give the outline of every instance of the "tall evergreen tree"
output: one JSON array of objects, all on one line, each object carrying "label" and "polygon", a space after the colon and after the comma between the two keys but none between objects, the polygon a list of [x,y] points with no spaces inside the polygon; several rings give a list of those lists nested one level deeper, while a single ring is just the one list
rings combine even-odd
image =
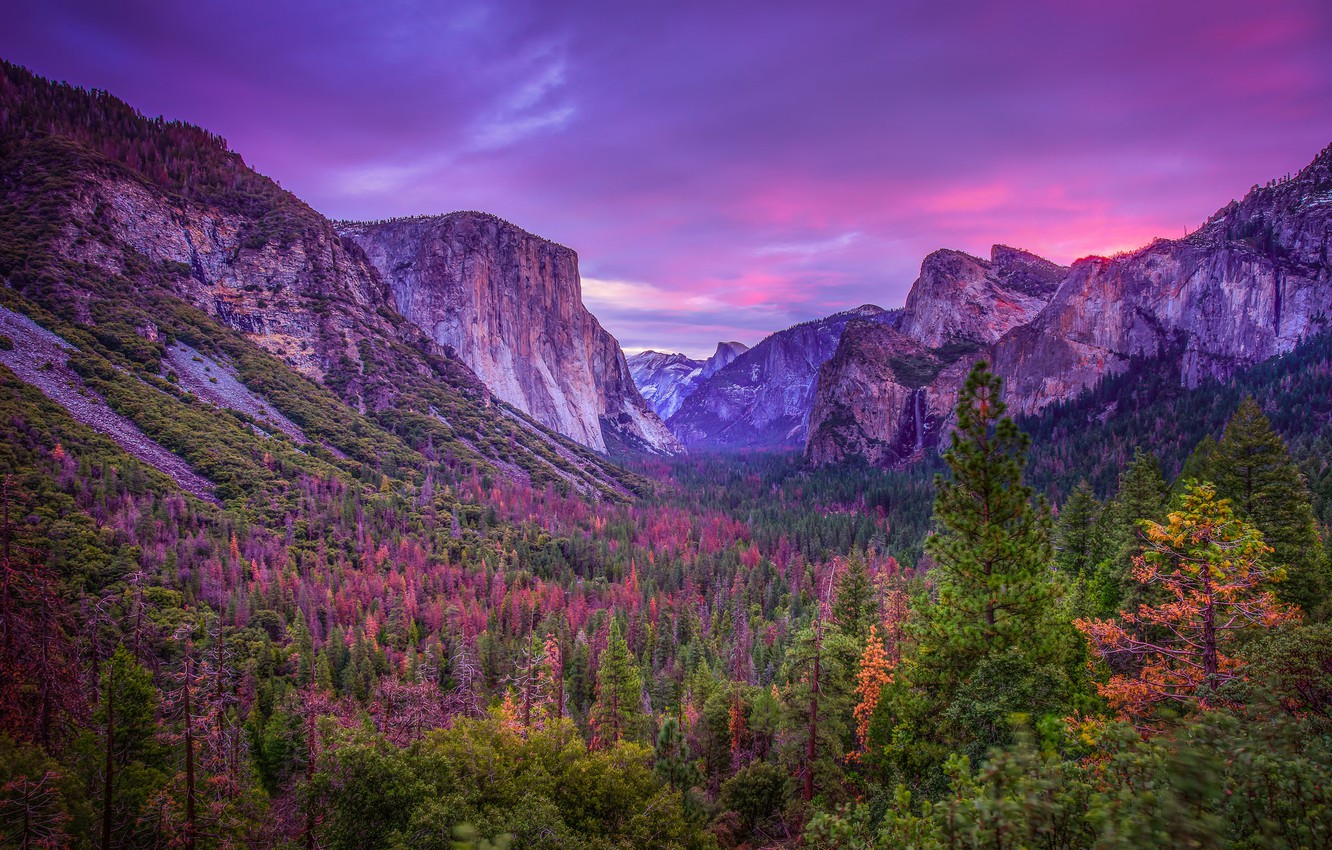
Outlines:
[{"label": "tall evergreen tree", "polygon": [[1309,615],[1326,615],[1327,595],[1332,583],[1312,508],[1309,489],[1280,436],[1273,429],[1257,402],[1250,396],[1240,404],[1203,469],[1205,479],[1214,482],[1219,497],[1229,499],[1238,516],[1254,524],[1272,550],[1271,563],[1286,570],[1286,580],[1276,589],[1282,601],[1298,605]]},{"label": "tall evergreen tree", "polygon": [[117,648],[106,665],[101,681],[101,698],[94,720],[102,730],[99,764],[101,771],[101,846],[105,848],[139,846],[139,833],[151,796],[166,785],[168,778],[161,768],[166,762],[166,750],[157,739],[159,695],[149,674],[123,645]]},{"label": "tall evergreen tree", "polygon": [[871,583],[865,559],[860,552],[853,552],[843,563],[834,580],[831,616],[832,625],[855,642],[857,646],[863,646],[879,616],[876,592]]},{"label": "tall evergreen tree", "polygon": [[956,428],[945,456],[952,478],[936,477],[935,531],[925,546],[936,565],[933,573],[938,589],[938,604],[931,607],[919,640],[922,661],[956,675],[973,669],[981,658],[1017,646],[1040,657],[1041,630],[1037,627],[1049,608],[1054,591],[1050,573],[1053,557],[1050,516],[1044,504],[1033,504],[1033,491],[1021,482],[1029,440],[1005,414],[1001,379],[982,362],[975,365],[958,399]]},{"label": "tall evergreen tree", "polygon": [[1088,483],[1083,479],[1077,485],[1061,509],[1058,519],[1055,538],[1056,563],[1064,573],[1075,576],[1089,575],[1096,564],[1095,533],[1101,507]]},{"label": "tall evergreen tree", "polygon": [[1115,497],[1105,510],[1110,516],[1104,527],[1104,536],[1099,542],[1102,559],[1097,569],[1099,581],[1104,591],[1103,609],[1109,611],[1125,608],[1134,608],[1146,599],[1142,597],[1147,591],[1132,576],[1133,560],[1140,551],[1142,539],[1139,527],[1142,521],[1158,521],[1165,518],[1168,489],[1155,455],[1139,448],[1129,466],[1121,472]]},{"label": "tall evergreen tree", "polygon": [[882,762],[890,769],[889,781],[904,782],[931,796],[945,789],[942,766],[949,753],[960,752],[979,759],[991,747],[1010,742],[1012,713],[1043,715],[1067,710],[1074,692],[1068,670],[1077,638],[1059,603],[1061,591],[1054,578],[1050,517],[1044,503],[1037,503],[1022,478],[1028,439],[1005,414],[1001,379],[978,362],[958,397],[957,426],[945,456],[952,478],[937,477],[936,532],[925,544],[936,565],[932,572],[938,600],[920,599],[909,631],[914,643],[885,694],[885,710],[870,723],[869,738],[887,740]]},{"label": "tall evergreen tree", "polygon": [[628,647],[621,633],[618,620],[611,618],[607,647],[600,656],[597,674],[596,697],[591,713],[595,745],[611,746],[625,739],[633,740],[637,737],[641,716],[641,680]]}]

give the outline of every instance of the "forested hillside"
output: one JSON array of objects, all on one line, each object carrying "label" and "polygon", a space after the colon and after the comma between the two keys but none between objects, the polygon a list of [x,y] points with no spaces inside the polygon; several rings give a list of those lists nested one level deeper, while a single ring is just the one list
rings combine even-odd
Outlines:
[{"label": "forested hillside", "polygon": [[[1332,630],[1328,628],[1326,346],[1320,338],[1226,383],[1185,391],[1153,378],[1152,364],[1040,419],[1008,420],[1000,380],[979,366],[960,392],[950,451],[911,470],[807,469],[795,456],[762,453],[637,459],[629,471],[550,432],[492,398],[472,373],[375,299],[381,282],[317,215],[199,129],[144,119],[111,96],[50,84],[8,65],[0,76],[0,703],[0,844],[24,848],[887,847],[1326,847],[1332,840]],[[126,227],[139,212],[244,229],[211,260],[233,277],[215,287],[190,264],[161,260]]]}]

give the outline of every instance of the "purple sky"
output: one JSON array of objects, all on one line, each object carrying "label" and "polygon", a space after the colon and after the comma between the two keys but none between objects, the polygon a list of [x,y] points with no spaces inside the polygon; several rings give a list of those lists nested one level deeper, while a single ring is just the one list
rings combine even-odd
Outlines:
[{"label": "purple sky", "polygon": [[0,55],[55,78],[112,91],[145,112],[193,121],[221,134],[256,167],[332,217],[373,218],[464,209],[488,210],[579,251],[586,303],[630,351],[648,347],[706,355],[720,338],[753,343],[773,329],[863,303],[900,306],[926,252],[947,246],[985,255],[995,241],[1027,248],[1061,262],[1139,246],[1155,236],[1179,236],[1253,184],[1300,169],[1332,138],[1332,4],[1325,0],[1052,0],[1048,2],[879,2],[827,4],[692,2],[315,2],[44,1],[6,4]]}]

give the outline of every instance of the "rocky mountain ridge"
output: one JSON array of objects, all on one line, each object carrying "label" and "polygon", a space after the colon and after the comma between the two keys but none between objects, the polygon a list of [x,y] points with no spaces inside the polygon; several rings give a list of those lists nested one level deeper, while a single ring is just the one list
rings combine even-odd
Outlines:
[{"label": "rocky mountain ridge", "polygon": [[[1203,227],[1183,239],[1159,239],[1141,249],[1111,258],[1088,257],[1065,269],[1029,254],[996,246],[989,264],[958,252],[937,252],[927,258],[907,300],[898,336],[862,329],[843,338],[844,346],[821,373],[805,454],[813,463],[828,464],[859,458],[881,465],[900,464],[946,440],[951,404],[971,362],[985,358],[1006,381],[1008,401],[1016,413],[1034,414],[1052,403],[1072,399],[1104,376],[1120,374],[1135,361],[1174,358],[1181,384],[1188,387],[1290,351],[1299,341],[1327,329],[1332,312],[1332,270],[1327,257],[1332,238],[1332,149],[1331,145],[1295,177],[1256,188],[1214,214]],[[978,329],[974,322],[983,315],[991,321]],[[965,301],[953,300],[957,292],[970,293]],[[925,447],[912,438],[925,432]]]},{"label": "rocky mountain ridge", "polygon": [[821,319],[805,322],[770,335],[700,384],[666,423],[686,446],[728,449],[803,445],[820,369],[833,354],[847,324],[856,320],[888,325],[897,321],[899,311],[888,311],[873,305],[866,305]]},{"label": "rocky mountain ridge", "polygon": [[[341,237],[327,219],[244,164],[219,138],[190,125],[147,119],[114,97],[44,80],[17,66],[0,62],[0,275],[4,305],[68,339],[89,365],[108,357],[134,384],[122,402],[158,398],[166,386],[155,383],[180,374],[172,340],[182,340],[223,368],[273,412],[285,416],[310,442],[303,447],[375,470],[407,440],[451,464],[595,494],[623,496],[631,476],[586,448],[558,435],[494,395],[456,353],[433,341],[396,311],[391,288],[355,242]],[[636,398],[616,343],[603,332],[593,352]],[[629,445],[638,425],[631,410],[620,421]],[[204,396],[187,392],[185,404],[211,404]],[[650,424],[655,418],[645,407],[641,419]],[[135,420],[150,435],[154,424]]]},{"label": "rocky mountain ridge", "polygon": [[668,353],[646,350],[626,358],[632,376],[644,399],[664,421],[677,411],[684,401],[701,384],[746,351],[749,347],[739,342],[719,342],[714,353],[705,360],[696,360],[679,353]]}]

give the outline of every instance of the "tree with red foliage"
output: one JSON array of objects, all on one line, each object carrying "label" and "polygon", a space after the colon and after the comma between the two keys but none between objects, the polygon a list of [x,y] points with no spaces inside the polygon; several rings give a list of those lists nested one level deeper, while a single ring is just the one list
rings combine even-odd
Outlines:
[{"label": "tree with red foliage", "polygon": [[856,734],[860,749],[859,753],[849,754],[852,759],[856,758],[867,749],[871,719],[879,703],[883,688],[891,681],[891,670],[895,663],[889,658],[879,637],[877,626],[871,626],[868,639],[860,659],[856,692],[860,699],[853,711],[856,722]]},{"label": "tree with red foliage", "polygon": [[1202,709],[1218,703],[1217,688],[1241,675],[1240,660],[1224,651],[1238,631],[1272,627],[1298,615],[1277,600],[1269,584],[1283,576],[1266,561],[1270,551],[1255,528],[1235,516],[1228,501],[1216,498],[1215,487],[1206,483],[1191,486],[1185,493],[1179,509],[1170,513],[1166,524],[1143,522],[1144,552],[1135,560],[1134,576],[1140,583],[1161,587],[1165,601],[1120,614],[1120,621],[1079,619],[1075,623],[1099,657],[1129,656],[1139,665],[1136,673],[1115,675],[1098,688],[1113,708],[1145,728],[1154,709],[1164,702],[1195,704]]}]

